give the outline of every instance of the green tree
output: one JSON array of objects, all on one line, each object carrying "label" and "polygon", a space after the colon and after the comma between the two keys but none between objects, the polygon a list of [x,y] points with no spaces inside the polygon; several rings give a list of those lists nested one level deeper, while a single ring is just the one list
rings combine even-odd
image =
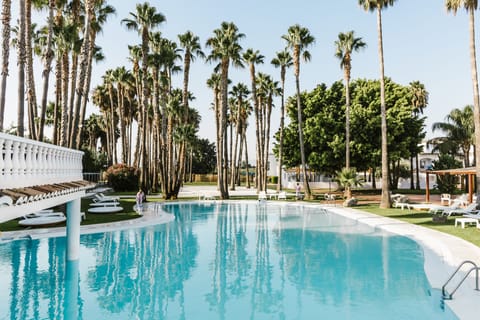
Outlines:
[{"label": "green tree", "polygon": [[346,33],[339,33],[337,42],[335,41],[336,50],[335,55],[340,61],[340,66],[344,72],[346,109],[345,111],[346,115],[345,130],[346,131],[345,138],[345,151],[346,155],[345,166],[347,170],[350,168],[350,87],[352,52],[358,51],[366,46],[366,43],[362,41],[362,38],[356,38],[354,35],[354,30]]},{"label": "green tree", "polygon": [[293,59],[297,101],[298,123],[298,129],[300,152],[303,174],[303,181],[306,199],[311,199],[312,196],[307,176],[306,167],[306,163],[304,145],[303,129],[302,114],[302,110],[300,94],[300,58],[302,57],[304,61],[309,61],[311,58],[310,52],[306,49],[314,43],[315,39],[310,33],[308,29],[297,24],[289,27],[287,34],[283,35],[282,37],[287,43],[287,47],[291,49]]}]

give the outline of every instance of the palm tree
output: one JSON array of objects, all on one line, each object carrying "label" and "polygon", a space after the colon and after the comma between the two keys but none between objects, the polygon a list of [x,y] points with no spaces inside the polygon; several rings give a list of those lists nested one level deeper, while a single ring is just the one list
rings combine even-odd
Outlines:
[{"label": "palm tree", "polygon": [[2,33],[2,68],[1,75],[0,98],[0,132],[3,132],[5,106],[6,88],[8,73],[9,64],[10,42],[10,34],[11,26],[10,28],[11,14],[11,0],[2,0],[2,26],[3,24]]},{"label": "palm tree", "polygon": [[[419,114],[423,114],[423,110],[428,104],[428,99],[429,95],[425,88],[423,84],[418,81],[412,81],[409,85],[411,95],[412,111],[414,116],[418,116]],[[416,165],[416,189],[420,190],[419,164],[418,153],[423,150],[417,146],[414,153]],[[411,166],[412,170],[411,175],[411,189],[415,188],[414,187],[413,182],[414,181],[413,176],[413,156],[411,159]]]},{"label": "palm tree", "polygon": [[387,146],[388,142],[387,137],[386,106],[385,99],[385,89],[384,66],[383,46],[382,25],[382,18],[381,11],[393,5],[397,0],[359,0],[359,5],[362,6],[365,11],[377,12],[378,47],[380,64],[380,96],[381,118],[381,148],[382,156],[381,154],[382,178],[382,193],[381,197],[380,208],[387,208],[391,207],[390,189],[388,179],[388,150]]},{"label": "palm tree", "polygon": [[352,197],[352,193],[351,188],[361,186],[362,184],[358,177],[356,170],[353,168],[343,168],[342,170],[337,172],[336,175],[335,180],[340,186],[344,188],[344,194],[347,201],[346,204]]},{"label": "palm tree", "polygon": [[[478,0],[446,0],[445,4],[448,11],[454,14],[462,7],[467,10],[469,17],[470,50],[470,55],[471,71],[473,90],[474,97],[473,98],[474,104],[473,108],[474,118],[474,122],[475,140],[478,144],[480,140],[480,108],[479,89],[476,57],[475,36],[475,26],[474,11],[478,9]],[[480,164],[476,162],[476,181],[475,181],[477,193],[480,193]],[[475,147],[475,159],[480,159],[480,147]],[[478,201],[480,201],[480,197],[477,197]]]},{"label": "palm tree", "polygon": [[[43,76],[42,95],[41,100],[39,120],[38,129],[38,140],[43,142],[44,134],[45,118],[46,114],[47,104],[47,100],[49,84],[49,78],[51,70],[51,65],[54,57],[53,46],[53,37],[54,13],[56,2],[56,0],[48,0],[48,24],[46,30],[47,33],[45,41],[44,48],[42,52],[43,67],[42,78]],[[34,2],[34,4],[41,7],[43,0],[39,0]]]},{"label": "palm tree", "polygon": [[263,154],[261,151],[260,119],[260,111],[259,102],[257,98],[256,87],[255,64],[263,64],[264,60],[264,56],[260,54],[259,50],[248,49],[243,53],[243,58],[249,65],[250,76],[251,84],[251,91],[252,103],[254,107],[255,120],[256,126],[256,166],[255,171],[256,181],[255,179],[257,190],[260,191],[266,191],[266,185],[264,188],[261,182],[263,181],[260,175],[260,169],[263,162]]},{"label": "palm tree", "polygon": [[271,64],[275,66],[280,68],[281,90],[281,108],[280,123],[279,146],[278,152],[279,156],[278,171],[279,172],[277,188],[277,192],[282,190],[282,178],[283,156],[283,151],[284,129],[285,107],[284,103],[285,91],[285,79],[286,69],[293,65],[293,60],[290,54],[287,50],[284,50],[276,53],[276,57],[272,59]]},{"label": "palm tree", "polygon": [[305,196],[306,199],[311,199],[311,192],[307,176],[305,154],[304,148],[303,133],[302,110],[300,94],[300,57],[302,57],[305,62],[310,60],[311,56],[307,48],[314,43],[315,40],[308,29],[297,24],[289,27],[287,34],[281,37],[286,40],[288,48],[292,49],[292,54],[294,66],[294,71],[296,86],[296,90],[299,136],[300,151],[302,168],[303,171]]},{"label": "palm tree", "polygon": [[464,162],[464,167],[470,167],[470,161],[469,156],[471,148],[475,146],[474,125],[474,114],[472,105],[467,105],[462,109],[454,108],[447,116],[445,122],[437,122],[432,125],[432,132],[439,130],[445,133],[445,136],[436,138],[429,141],[429,145],[434,145],[434,150],[438,150],[442,153],[447,153],[453,156],[463,156]]},{"label": "palm tree", "polygon": [[[181,35],[178,35],[180,45],[184,50],[184,75],[183,84],[182,105],[185,110],[184,115],[184,124],[186,124],[189,116],[189,112],[188,99],[189,94],[188,88],[189,82],[190,64],[194,61],[197,56],[205,59],[205,54],[201,49],[201,45],[199,39],[199,37],[194,35],[191,31],[189,31]],[[179,189],[184,180],[185,173],[186,145],[188,139],[182,139],[181,142],[179,160],[179,166],[181,170],[177,185],[174,189]]]},{"label": "palm tree", "polygon": [[237,154],[237,149],[240,141],[240,147],[242,141],[241,137],[242,129],[242,120],[241,116],[242,112],[242,107],[244,104],[245,100],[250,92],[245,84],[239,83],[233,86],[231,92],[232,95],[236,104],[235,108],[232,108],[232,112],[233,116],[232,123],[235,124],[236,129],[234,149],[231,161],[232,165],[231,176],[231,190],[235,190],[235,186],[237,177],[237,167],[239,170],[239,161],[236,159],[241,158],[241,147],[239,152]]},{"label": "palm tree", "polygon": [[37,107],[37,102],[35,84],[34,75],[33,54],[33,37],[35,34],[35,30],[36,24],[32,23],[32,0],[25,0],[25,45],[26,79],[26,88],[28,107],[28,117],[29,131],[31,139],[38,139],[35,121],[38,116]]},{"label": "palm tree", "polygon": [[90,86],[92,73],[92,66],[94,61],[97,62],[104,60],[104,56],[100,48],[95,45],[97,34],[101,33],[102,27],[106,22],[109,16],[115,13],[115,8],[101,1],[96,1],[93,8],[94,14],[90,13],[89,17],[91,20],[90,34],[88,35],[89,39],[88,44],[89,44],[87,61],[86,72],[86,78],[83,84],[81,104],[79,115],[79,121],[80,125],[78,129],[76,140],[77,143],[76,148],[80,148],[83,124],[85,117],[88,98],[88,94],[90,90]]},{"label": "palm tree", "polygon": [[353,51],[358,51],[366,46],[366,43],[362,41],[362,38],[356,38],[354,35],[354,30],[346,33],[339,33],[337,42],[335,41],[336,50],[335,55],[340,61],[340,66],[344,72],[345,89],[346,103],[346,134],[345,138],[346,152],[346,161],[345,168],[348,170],[350,167],[350,101],[350,87],[349,89],[351,74],[351,55]]},{"label": "palm tree", "polygon": [[206,45],[212,49],[212,50],[206,61],[219,61],[220,72],[221,76],[220,105],[220,126],[217,130],[217,134],[220,138],[220,143],[217,147],[217,151],[220,155],[219,159],[221,163],[217,163],[218,171],[218,181],[222,199],[226,199],[229,197],[228,192],[227,169],[228,157],[226,145],[227,140],[226,138],[227,117],[228,101],[228,79],[229,67],[231,63],[235,66],[242,67],[241,56],[241,52],[242,48],[238,42],[246,36],[242,33],[239,33],[237,26],[233,23],[222,22],[221,27],[213,31],[214,36],[207,40]]},{"label": "palm tree", "polygon": [[157,12],[155,7],[151,6],[146,1],[145,3],[136,5],[136,13],[130,12],[130,18],[126,18],[121,21],[126,26],[128,30],[136,30],[141,37],[141,49],[142,57],[141,80],[142,90],[140,98],[141,106],[141,114],[138,125],[142,132],[141,141],[140,153],[141,173],[140,186],[145,190],[149,189],[147,166],[146,141],[147,131],[146,120],[148,105],[148,64],[149,42],[149,37],[150,31],[166,21],[165,16],[161,13]]},{"label": "palm tree", "polygon": [[18,95],[17,124],[17,135],[23,137],[24,135],[24,107],[25,85],[25,22],[26,24],[25,15],[25,0],[20,0],[19,3],[20,8],[19,13],[18,44],[17,52],[18,58],[17,62],[18,66]]}]

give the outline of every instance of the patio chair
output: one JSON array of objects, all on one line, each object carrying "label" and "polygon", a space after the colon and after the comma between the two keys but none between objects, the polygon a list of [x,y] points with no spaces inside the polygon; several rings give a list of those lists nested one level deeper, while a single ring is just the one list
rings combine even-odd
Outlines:
[{"label": "patio chair", "polygon": [[444,202],[446,202],[446,204],[450,205],[451,203],[451,195],[447,193],[442,193],[441,195],[440,202],[441,200],[441,205],[444,205]]},{"label": "patio chair", "polygon": [[265,191],[260,191],[258,195],[258,200],[267,200],[267,195]]},{"label": "patio chair", "polygon": [[397,197],[396,197],[394,201],[392,206],[395,208],[401,208],[402,210],[406,208],[408,209],[412,209],[413,207],[409,202],[409,200],[407,196],[401,195],[403,196]]},{"label": "patio chair", "polygon": [[278,200],[287,200],[286,192],[284,191],[283,191],[279,193],[278,196]]}]

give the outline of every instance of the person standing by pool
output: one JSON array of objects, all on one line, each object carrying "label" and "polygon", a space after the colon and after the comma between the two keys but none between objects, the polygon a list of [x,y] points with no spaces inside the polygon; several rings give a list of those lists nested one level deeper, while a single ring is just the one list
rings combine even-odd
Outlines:
[{"label": "person standing by pool", "polygon": [[302,196],[301,198],[301,192],[300,194],[301,188],[301,187],[299,183],[297,181],[296,190],[296,198],[297,200],[301,200]]},{"label": "person standing by pool", "polygon": [[136,205],[138,209],[139,213],[141,213],[143,205],[143,203],[145,196],[143,190],[140,188],[136,195]]}]

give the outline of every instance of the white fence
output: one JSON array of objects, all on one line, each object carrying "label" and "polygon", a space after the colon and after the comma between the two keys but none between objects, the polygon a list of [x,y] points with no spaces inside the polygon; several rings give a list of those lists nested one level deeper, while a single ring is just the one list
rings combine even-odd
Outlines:
[{"label": "white fence", "polygon": [[48,184],[61,183],[82,180],[82,162],[83,152],[54,145],[40,142],[16,136],[0,133],[0,189],[11,188],[17,188]]}]

